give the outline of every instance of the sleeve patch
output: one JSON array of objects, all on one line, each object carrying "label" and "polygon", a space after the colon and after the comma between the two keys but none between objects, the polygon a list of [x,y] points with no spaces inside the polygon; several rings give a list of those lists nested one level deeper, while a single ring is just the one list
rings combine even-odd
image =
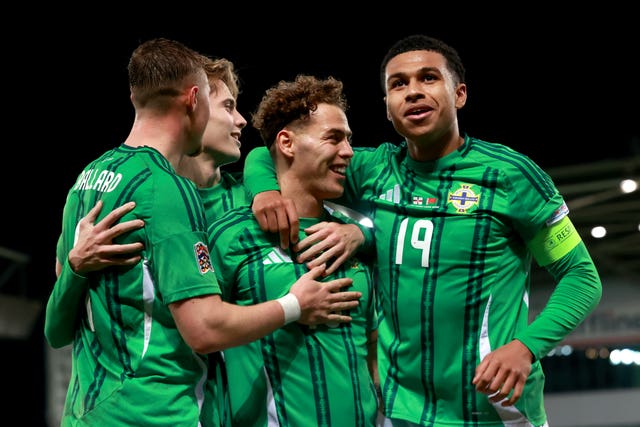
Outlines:
[{"label": "sleeve patch", "polygon": [[550,227],[554,224],[555,224],[568,215],[569,211],[569,209],[565,202],[563,202],[561,206],[556,209],[553,213],[550,218],[547,219],[546,223],[548,227]]},{"label": "sleeve patch", "polygon": [[210,271],[214,272],[211,262],[210,256],[207,245],[202,242],[197,242],[194,246],[194,250],[198,269],[201,274],[204,274]]}]

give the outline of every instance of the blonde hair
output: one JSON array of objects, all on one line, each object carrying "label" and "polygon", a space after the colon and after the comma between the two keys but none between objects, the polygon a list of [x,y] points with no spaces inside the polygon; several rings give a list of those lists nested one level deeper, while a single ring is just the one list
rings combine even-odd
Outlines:
[{"label": "blonde hair", "polygon": [[229,89],[233,97],[237,99],[239,92],[239,78],[235,71],[234,64],[230,61],[224,58],[218,58],[214,59],[210,59],[205,62],[204,68],[210,83],[212,90],[216,86],[213,84],[217,79],[225,83]]}]

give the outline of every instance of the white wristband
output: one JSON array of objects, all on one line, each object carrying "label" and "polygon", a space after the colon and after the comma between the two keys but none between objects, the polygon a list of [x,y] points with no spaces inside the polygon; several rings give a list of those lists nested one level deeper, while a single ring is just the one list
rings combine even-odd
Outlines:
[{"label": "white wristband", "polygon": [[298,299],[294,294],[289,293],[284,296],[277,299],[276,301],[282,306],[284,313],[284,323],[285,325],[298,320],[301,315],[301,310]]}]

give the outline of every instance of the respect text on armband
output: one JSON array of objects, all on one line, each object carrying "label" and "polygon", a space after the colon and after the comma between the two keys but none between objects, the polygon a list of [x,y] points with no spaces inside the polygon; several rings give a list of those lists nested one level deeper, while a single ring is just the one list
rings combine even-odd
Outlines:
[{"label": "respect text on armband", "polygon": [[122,179],[122,175],[108,170],[98,170],[90,169],[82,172],[72,190],[93,190],[101,192],[110,192],[115,189]]},{"label": "respect text on armband", "polygon": [[569,238],[574,236],[575,229],[571,223],[568,223],[562,227],[555,227],[552,234],[549,237],[546,242],[546,247],[549,248],[557,247]]}]

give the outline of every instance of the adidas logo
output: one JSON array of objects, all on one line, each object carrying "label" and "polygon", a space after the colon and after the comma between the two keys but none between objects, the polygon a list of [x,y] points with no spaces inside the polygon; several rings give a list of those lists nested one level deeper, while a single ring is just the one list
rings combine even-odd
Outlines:
[{"label": "adidas logo", "polygon": [[384,193],[380,195],[379,196],[380,199],[384,200],[391,201],[394,203],[399,203],[401,198],[400,187],[397,183],[393,188],[388,190]]},{"label": "adidas logo", "polygon": [[266,257],[263,261],[263,264],[267,265],[268,264],[287,263],[291,263],[293,262],[289,255],[284,252],[281,248],[275,247]]}]

